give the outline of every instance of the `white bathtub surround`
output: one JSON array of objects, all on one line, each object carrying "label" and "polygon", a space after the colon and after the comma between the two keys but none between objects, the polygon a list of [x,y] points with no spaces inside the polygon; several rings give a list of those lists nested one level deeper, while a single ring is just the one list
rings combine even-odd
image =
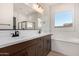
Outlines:
[{"label": "white bathtub surround", "polygon": [[55,51],[62,53],[65,55],[70,56],[79,56],[79,44],[75,43],[68,42],[66,41],[56,40],[52,40],[52,50]]},{"label": "white bathtub surround", "polygon": [[52,37],[52,50],[54,50],[58,52],[63,53],[63,54],[73,56],[71,55],[75,56],[79,56],[79,32],[71,31],[56,31]]},{"label": "white bathtub surround", "polygon": [[52,37],[53,39],[58,40],[70,42],[75,43],[79,43],[79,32],[71,31],[72,32],[68,31],[55,31],[53,36]]}]

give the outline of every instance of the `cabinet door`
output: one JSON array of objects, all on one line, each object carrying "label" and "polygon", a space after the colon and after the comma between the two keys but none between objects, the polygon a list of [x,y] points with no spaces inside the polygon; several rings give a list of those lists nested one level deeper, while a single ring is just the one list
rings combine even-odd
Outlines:
[{"label": "cabinet door", "polygon": [[48,53],[51,49],[51,37],[50,36],[47,36],[43,37],[44,42],[43,40],[44,44],[44,55],[47,55]]},{"label": "cabinet door", "polygon": [[26,50],[28,54],[28,56],[35,56],[36,54],[36,47],[37,46],[33,45],[27,48],[26,49]]},{"label": "cabinet door", "polygon": [[51,36],[48,36],[47,41],[48,47],[48,51],[51,51]]},{"label": "cabinet door", "polygon": [[39,42],[36,47],[36,56],[42,56],[43,54],[42,50],[42,46]]},{"label": "cabinet door", "polygon": [[47,39],[44,37],[44,44],[43,49],[44,47],[43,51],[44,49],[44,55],[47,55],[48,49]]}]

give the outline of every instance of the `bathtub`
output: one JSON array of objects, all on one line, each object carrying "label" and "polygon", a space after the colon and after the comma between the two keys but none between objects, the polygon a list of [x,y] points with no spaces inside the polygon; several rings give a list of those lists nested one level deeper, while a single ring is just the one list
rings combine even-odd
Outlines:
[{"label": "bathtub", "polygon": [[79,34],[78,36],[79,33],[77,32],[55,32],[55,33],[52,37],[52,43],[51,47],[52,45],[52,50],[55,51],[62,53],[65,55],[70,56],[79,56]]}]

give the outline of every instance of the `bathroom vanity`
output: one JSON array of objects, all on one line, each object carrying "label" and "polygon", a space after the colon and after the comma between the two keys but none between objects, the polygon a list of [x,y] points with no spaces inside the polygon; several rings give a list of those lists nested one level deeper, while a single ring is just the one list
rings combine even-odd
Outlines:
[{"label": "bathroom vanity", "polygon": [[[5,56],[3,55],[8,56],[44,56],[48,54],[51,49],[51,34],[49,33],[50,31],[50,21],[47,21],[50,19],[46,17],[49,16],[45,14],[47,14],[50,13],[46,10],[43,10],[45,11],[41,13],[36,10],[33,9],[30,5],[23,3],[13,3],[11,4],[0,4],[0,7],[2,11],[0,12],[4,15],[0,15],[2,20],[2,22],[0,22],[0,55]],[[42,15],[43,13],[44,15]]]},{"label": "bathroom vanity", "polygon": [[[29,39],[28,41],[26,36],[26,40],[25,38],[23,42],[23,40],[18,40],[17,42],[19,43],[15,43],[9,44],[7,47],[6,45],[8,44],[5,44],[5,46],[1,48],[0,46],[0,55],[3,56],[44,56],[48,54],[49,52],[50,50],[51,52],[51,34],[44,34],[46,35],[42,34],[43,35],[39,34],[37,37],[27,38]],[[11,42],[10,41],[10,43],[11,43]]]}]

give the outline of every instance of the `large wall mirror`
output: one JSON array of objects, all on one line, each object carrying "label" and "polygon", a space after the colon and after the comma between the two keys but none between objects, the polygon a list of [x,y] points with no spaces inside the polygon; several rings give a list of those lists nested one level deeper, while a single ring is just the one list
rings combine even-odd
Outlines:
[{"label": "large wall mirror", "polygon": [[[3,3],[1,4],[0,5],[0,30],[3,30],[1,29],[6,30],[33,30],[40,29],[42,25],[42,22],[40,22],[41,18],[41,14],[36,11],[35,10],[31,8],[32,7],[27,4],[23,3]],[[30,5],[32,5],[31,3]]]},{"label": "large wall mirror", "polygon": [[[37,30],[41,28],[40,23],[42,26],[42,22],[40,22],[41,18],[41,14],[36,11],[30,7],[23,3],[18,3],[20,4],[16,3],[14,5],[14,10],[13,8],[14,13],[14,17],[16,17],[16,29],[23,30]],[[39,19],[40,19],[40,20],[39,21]],[[39,28],[39,26],[40,26],[40,27]]]}]

